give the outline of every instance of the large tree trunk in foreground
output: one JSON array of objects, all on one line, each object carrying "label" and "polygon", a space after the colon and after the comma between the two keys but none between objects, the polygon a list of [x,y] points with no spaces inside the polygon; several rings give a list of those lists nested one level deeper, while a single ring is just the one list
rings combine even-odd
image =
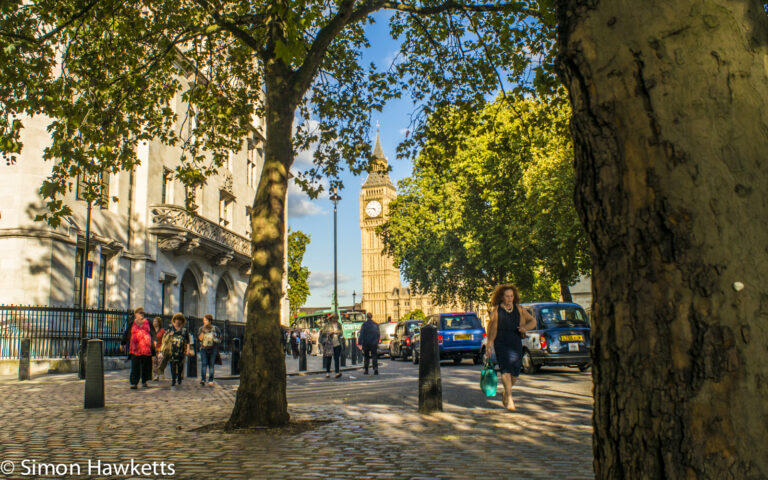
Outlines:
[{"label": "large tree trunk in foreground", "polygon": [[292,128],[294,111],[291,105],[285,101],[279,80],[267,77],[267,99],[265,161],[253,206],[252,225],[252,240],[253,250],[247,300],[247,318],[240,379],[235,405],[228,423],[227,428],[241,428],[255,426],[278,426],[287,424],[289,420],[287,408],[285,358],[281,345],[280,306],[284,268],[285,212],[289,167],[292,162]]},{"label": "large tree trunk in foreground", "polygon": [[755,1],[625,0],[558,0],[560,69],[571,95],[577,176],[576,204],[590,240],[594,264],[593,374],[595,387],[594,438],[595,470],[598,478],[768,479],[768,258],[768,82],[766,78],[768,27],[761,3]]}]

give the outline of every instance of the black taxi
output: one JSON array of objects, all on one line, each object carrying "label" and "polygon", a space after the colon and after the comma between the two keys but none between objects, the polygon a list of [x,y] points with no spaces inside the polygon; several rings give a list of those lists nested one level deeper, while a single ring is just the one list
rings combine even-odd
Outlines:
[{"label": "black taxi", "polygon": [[548,302],[521,304],[535,317],[537,325],[535,330],[529,331],[523,342],[523,356],[522,361],[524,373],[535,373],[543,366],[564,366],[577,367],[583,372],[589,367],[590,357],[589,349],[590,345],[590,328],[588,316],[580,305],[573,303],[564,303]]}]

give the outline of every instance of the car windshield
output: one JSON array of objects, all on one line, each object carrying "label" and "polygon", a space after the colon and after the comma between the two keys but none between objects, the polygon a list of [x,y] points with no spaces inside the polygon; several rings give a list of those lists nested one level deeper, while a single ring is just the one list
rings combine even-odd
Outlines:
[{"label": "car windshield", "polygon": [[421,323],[419,322],[413,322],[415,323],[410,323],[406,324],[407,334],[411,334],[418,331],[421,327]]},{"label": "car windshield", "polygon": [[473,329],[478,329],[482,328],[478,318],[474,315],[458,315],[454,316],[447,316],[441,317],[441,330],[450,330]]},{"label": "car windshield", "polygon": [[589,327],[587,319],[582,309],[574,306],[558,306],[554,307],[545,307],[540,309],[540,317],[544,327],[545,328]]},{"label": "car windshield", "polygon": [[384,323],[379,325],[380,333],[382,337],[387,337],[390,335],[389,334],[393,333],[395,328],[396,324],[392,323]]}]

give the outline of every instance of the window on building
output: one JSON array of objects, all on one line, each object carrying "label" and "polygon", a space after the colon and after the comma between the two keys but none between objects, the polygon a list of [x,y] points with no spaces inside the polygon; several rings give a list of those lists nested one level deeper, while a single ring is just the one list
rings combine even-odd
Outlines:
[{"label": "window on building", "polygon": [[173,203],[173,172],[166,168],[163,169],[162,186],[161,199],[161,203],[165,204],[168,203]]},{"label": "window on building", "polygon": [[258,184],[257,171],[258,161],[263,157],[263,149],[259,147],[256,140],[249,140],[247,150],[247,182],[250,187],[256,189]]},{"label": "window on building", "polygon": [[83,259],[83,255],[84,249],[81,247],[77,247],[76,252],[74,278],[74,293],[73,297],[74,299],[73,303],[75,307],[80,307],[80,288],[82,271]]},{"label": "window on building", "polygon": [[249,205],[245,207],[246,219],[246,228],[245,226],[246,237],[250,239],[252,235],[252,222],[251,224],[252,209]]},{"label": "window on building", "polygon": [[234,202],[234,198],[228,193],[224,191],[220,191],[220,199],[219,220],[219,224],[227,228],[231,228],[232,220],[232,211]]},{"label": "window on building", "polygon": [[200,212],[199,207],[202,196],[202,188],[190,188],[189,186],[185,186],[185,197],[186,201],[190,206],[192,211],[199,214]]},{"label": "window on building", "polygon": [[108,256],[104,254],[100,254],[99,273],[99,286],[98,309],[105,309],[106,291],[106,280]]},{"label": "window on building", "polygon": [[229,172],[233,172],[233,168],[235,152],[229,151],[225,160],[225,164],[224,165]]}]

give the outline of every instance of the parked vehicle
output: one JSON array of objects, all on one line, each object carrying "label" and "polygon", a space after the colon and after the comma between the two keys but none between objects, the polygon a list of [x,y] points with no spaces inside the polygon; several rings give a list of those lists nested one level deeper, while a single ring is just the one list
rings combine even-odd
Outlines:
[{"label": "parked vehicle", "polygon": [[[332,309],[326,309],[307,314],[302,314],[291,321],[291,327],[297,327],[301,329],[320,330],[324,328],[330,317],[335,311]],[[361,311],[338,309],[339,319],[345,338],[350,339],[353,335],[358,335],[363,322],[366,320],[366,311]]]},{"label": "parked vehicle", "polygon": [[407,320],[399,322],[396,326],[393,337],[389,345],[389,354],[392,359],[398,358],[406,362],[412,353],[412,336],[419,331],[422,324],[422,320]]},{"label": "parked vehicle", "polygon": [[[464,312],[460,313],[446,313],[431,315],[422,324],[437,326],[438,344],[441,359],[452,359],[455,364],[460,364],[464,358],[471,358],[474,364],[482,363],[485,352],[484,340],[486,336],[486,332],[476,314],[471,312]],[[421,337],[419,332],[411,337],[414,364],[419,362],[420,343]]]},{"label": "parked vehicle", "polygon": [[391,340],[394,336],[394,332],[397,325],[397,322],[388,322],[379,324],[380,332],[380,338],[377,353],[380,356],[385,354],[389,354],[389,345]]},{"label": "parked vehicle", "polygon": [[532,313],[537,322],[536,330],[528,332],[527,336],[523,341],[523,356],[522,360],[524,373],[537,373],[542,366],[563,366],[578,367],[581,372],[589,368],[590,327],[588,318],[582,307],[573,303],[549,303],[529,303],[521,305]]}]

